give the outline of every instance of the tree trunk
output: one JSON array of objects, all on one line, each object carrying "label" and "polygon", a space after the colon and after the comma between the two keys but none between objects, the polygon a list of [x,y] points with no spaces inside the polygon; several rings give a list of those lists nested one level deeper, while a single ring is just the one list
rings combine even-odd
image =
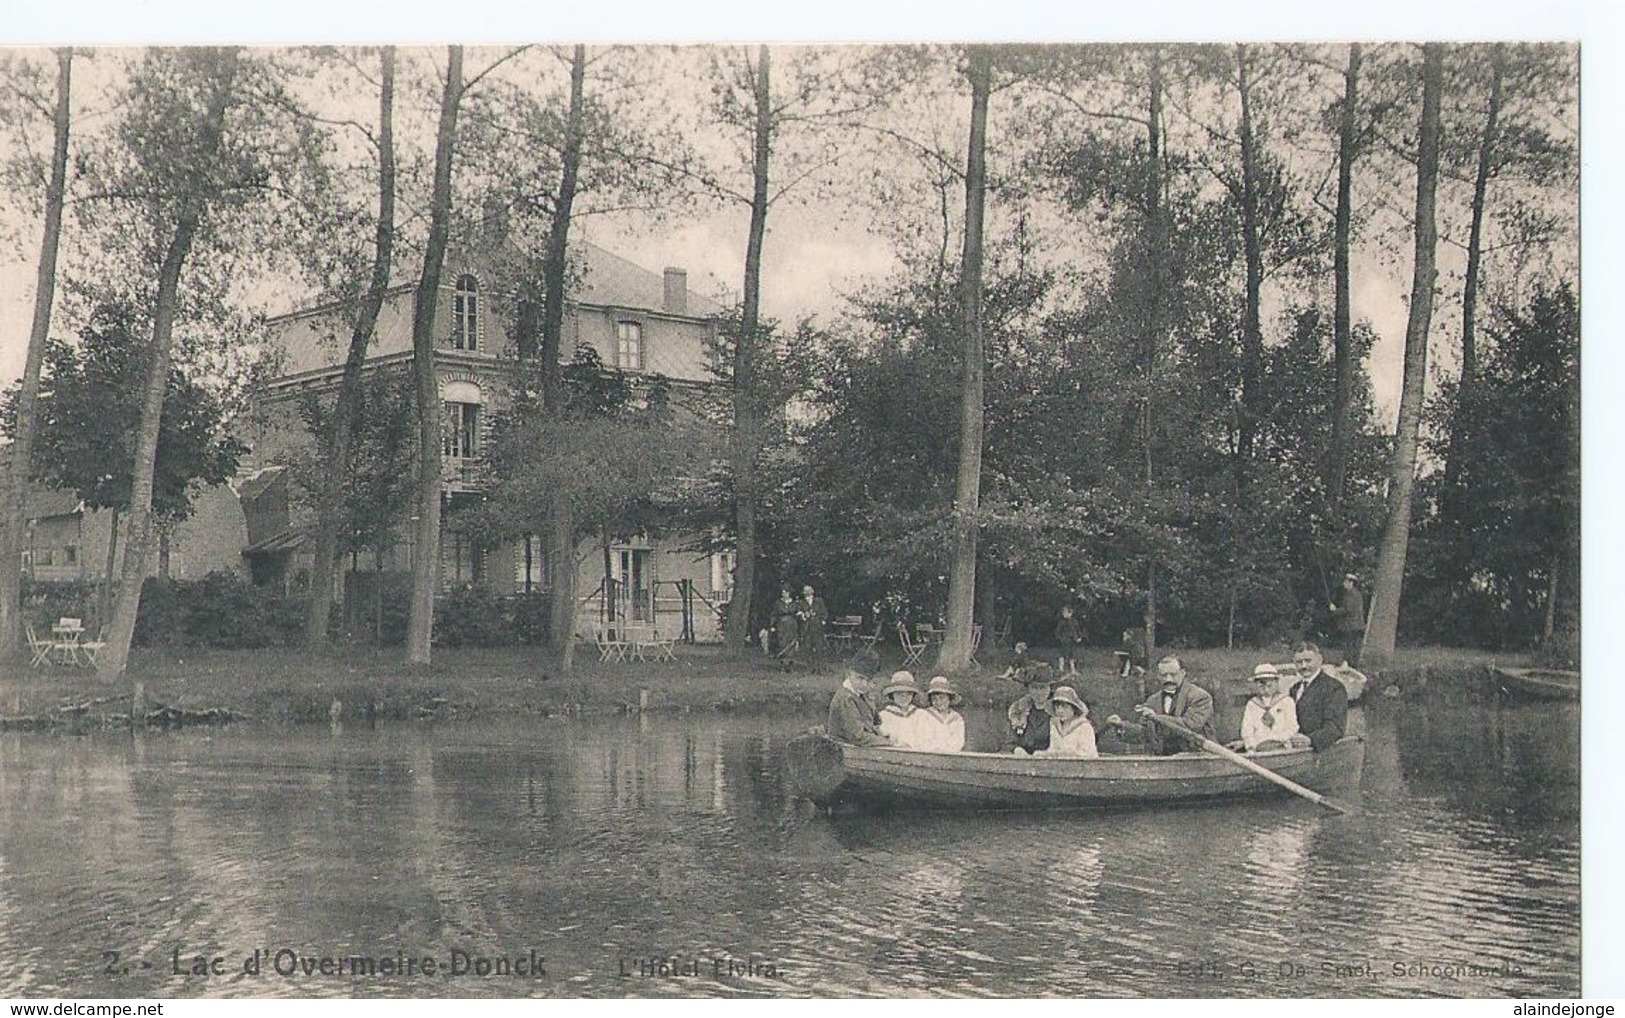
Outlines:
[{"label": "tree trunk", "polygon": [[110,622],[111,603],[116,585],[115,580],[118,561],[119,510],[114,507],[109,510],[108,545],[103,576],[98,593],[97,618],[100,625],[105,626]]},{"label": "tree trunk", "polygon": [[[152,505],[158,439],[169,370],[171,345],[181,274],[199,225],[205,194],[191,194],[183,200],[161,266],[154,308],[150,359],[135,444],[127,530],[121,576],[110,625],[103,637],[107,644],[97,659],[98,676],[105,680],[120,677],[126,668],[138,612],[143,584],[155,540],[156,521]],[[203,126],[204,140],[199,157],[205,159],[220,152],[226,111],[236,75],[236,51],[223,50]]]},{"label": "tree trunk", "polygon": [[414,309],[413,340],[418,426],[418,484],[410,609],[407,640],[407,660],[417,665],[430,662],[434,603],[439,578],[441,497],[441,411],[435,362],[436,309],[445,252],[448,242],[452,195],[452,161],[462,84],[462,47],[448,47],[448,66],[437,131],[431,221]]},{"label": "tree trunk", "polygon": [[1462,318],[1462,358],[1455,413],[1452,417],[1443,489],[1443,514],[1448,522],[1458,519],[1461,499],[1467,494],[1461,488],[1462,460],[1471,440],[1469,433],[1470,410],[1477,374],[1476,314],[1481,275],[1482,229],[1488,184],[1493,169],[1503,95],[1505,53],[1503,43],[1491,46],[1491,83],[1487,115],[1479,147],[1470,214],[1470,226],[1463,291]]},{"label": "tree trunk", "polygon": [[[559,189],[554,205],[544,264],[544,298],[540,349],[544,414],[560,415],[565,411],[560,365],[566,297],[568,237],[583,147],[585,46],[577,44],[571,62],[571,83]],[[574,592],[575,532],[569,491],[556,487],[548,497],[548,556],[552,573],[548,594],[548,658],[554,668],[565,674],[573,663],[575,605]]]},{"label": "tree trunk", "polygon": [[1245,290],[1242,328],[1240,413],[1236,462],[1236,481],[1238,505],[1245,504],[1250,462],[1253,457],[1258,427],[1263,366],[1263,341],[1261,325],[1261,293],[1263,277],[1263,258],[1258,206],[1257,155],[1252,110],[1250,55],[1245,45],[1237,45],[1236,50],[1240,107],[1240,148],[1242,167],[1240,211],[1245,270]]},{"label": "tree trunk", "polygon": [[734,418],[730,457],[732,462],[735,508],[736,556],[725,636],[728,647],[739,652],[750,646],[756,559],[757,461],[760,451],[762,423],[755,376],[759,341],[761,262],[769,204],[768,188],[773,124],[772,120],[769,51],[766,45],[759,47],[754,86],[755,126],[753,137],[753,185],[745,267],[742,317],[734,352],[732,397]]},{"label": "tree trunk", "polygon": [[953,512],[953,541],[950,565],[946,630],[937,661],[938,670],[948,672],[964,670],[970,663],[976,567],[977,537],[984,417],[984,359],[982,317],[983,285],[983,226],[986,183],[986,133],[991,80],[991,52],[975,45],[969,49],[967,75],[971,89],[971,118],[967,159],[965,233],[961,275],[962,382],[958,466]]},{"label": "tree trunk", "polygon": [[1556,607],[1559,590],[1559,582],[1561,559],[1561,552],[1554,550],[1551,562],[1545,610],[1542,628],[1542,637],[1541,642],[1543,646],[1549,644],[1555,631]]},{"label": "tree trunk", "polygon": [[22,623],[20,563],[22,536],[26,526],[26,508],[32,473],[32,453],[37,427],[37,403],[43,357],[52,315],[57,260],[66,188],[66,168],[70,127],[71,47],[57,50],[58,71],[56,103],[53,120],[54,142],[37,273],[35,301],[21,387],[17,398],[15,431],[10,452],[8,494],[0,537],[0,660],[11,656],[18,648]]},{"label": "tree trunk", "polygon": [[148,371],[134,452],[132,484],[123,567],[108,631],[103,635],[107,645],[98,656],[98,676],[106,681],[122,676],[127,663],[144,580],[154,543],[156,524],[152,506],[156,450],[170,358],[170,350],[180,275],[198,225],[199,214],[193,204],[183,208],[167,248],[159,279]]},{"label": "tree trunk", "polygon": [[1430,43],[1424,46],[1423,90],[1416,188],[1414,269],[1406,336],[1402,389],[1397,430],[1391,462],[1387,520],[1380,545],[1363,660],[1381,667],[1394,653],[1407,550],[1427,362],[1427,346],[1433,303],[1436,240],[1435,201],[1440,145],[1440,103],[1442,88],[1442,44]]},{"label": "tree trunk", "polygon": [[332,585],[342,523],[344,479],[349,475],[352,442],[361,395],[362,370],[388,284],[393,255],[395,168],[392,125],[395,49],[385,46],[380,57],[379,184],[379,205],[375,236],[375,256],[369,289],[362,297],[351,336],[326,455],[327,467],[323,479],[304,637],[306,650],[315,650],[327,644]]},{"label": "tree trunk", "polygon": [[[1151,287],[1148,303],[1142,354],[1141,435],[1144,472],[1146,525],[1150,526],[1155,487],[1153,426],[1153,401],[1157,359],[1161,338],[1163,292],[1165,288],[1164,255],[1166,236],[1163,220],[1164,212],[1163,138],[1160,127],[1162,112],[1162,86],[1160,53],[1153,49],[1149,74],[1149,94],[1147,124],[1146,228]],[[1142,620],[1144,649],[1149,669],[1157,642],[1157,579],[1158,557],[1153,545],[1146,564],[1146,594]]]},{"label": "tree trunk", "polygon": [[1342,531],[1342,501],[1346,489],[1347,468],[1352,440],[1352,407],[1354,388],[1350,264],[1352,221],[1352,170],[1357,154],[1356,121],[1359,75],[1362,55],[1360,44],[1354,43],[1350,47],[1345,78],[1345,89],[1339,127],[1339,160],[1334,235],[1334,281],[1335,293],[1333,347],[1334,374],[1332,447],[1326,481],[1328,504],[1339,539]]},{"label": "tree trunk", "polygon": [[549,605],[549,639],[552,645],[551,662],[562,674],[567,674],[573,666],[577,563],[573,506],[568,498],[559,499],[550,517],[549,548],[563,548],[562,553],[550,552],[549,563],[551,601]]}]

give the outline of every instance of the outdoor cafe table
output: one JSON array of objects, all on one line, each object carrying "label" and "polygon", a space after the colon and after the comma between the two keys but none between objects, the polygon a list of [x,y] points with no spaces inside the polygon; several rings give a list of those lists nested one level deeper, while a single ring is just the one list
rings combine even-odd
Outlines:
[{"label": "outdoor cafe table", "polygon": [[51,652],[58,664],[79,666],[82,662],[80,642],[84,631],[82,626],[65,626],[59,623],[52,626],[53,647]]},{"label": "outdoor cafe table", "polygon": [[831,631],[828,638],[830,643],[843,653],[847,653],[851,651],[859,636],[859,630],[862,624],[861,619],[854,620],[836,619],[831,622]]}]

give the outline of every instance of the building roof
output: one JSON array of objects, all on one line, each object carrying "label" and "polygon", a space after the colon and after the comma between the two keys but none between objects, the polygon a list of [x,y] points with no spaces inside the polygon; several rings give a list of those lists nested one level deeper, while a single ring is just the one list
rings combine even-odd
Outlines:
[{"label": "building roof", "polygon": [[[665,308],[665,274],[647,269],[590,242],[582,241],[571,247],[572,268],[579,274],[569,301],[577,304],[661,311]],[[696,318],[718,317],[724,314],[724,309],[713,300],[688,289],[686,299],[686,316]],[[272,321],[282,318],[292,318],[325,310],[336,305],[330,300],[322,300],[312,304],[298,307],[283,315],[272,316]],[[389,290],[391,294],[408,293],[415,289],[415,281],[393,283]],[[452,260],[452,253],[448,253],[448,266]]]},{"label": "building roof", "polygon": [[[664,307],[664,273],[651,271],[594,244],[583,242],[571,252],[580,262],[581,278],[574,298],[578,303],[657,310]],[[694,317],[710,317],[722,314],[723,310],[717,303],[690,290],[687,295],[687,314]]]}]

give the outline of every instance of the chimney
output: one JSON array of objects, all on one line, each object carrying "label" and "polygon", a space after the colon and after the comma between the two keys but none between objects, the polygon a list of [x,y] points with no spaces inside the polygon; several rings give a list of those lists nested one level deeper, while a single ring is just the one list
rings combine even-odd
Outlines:
[{"label": "chimney", "polygon": [[667,266],[664,270],[663,310],[670,314],[687,315],[687,279],[686,270]]}]

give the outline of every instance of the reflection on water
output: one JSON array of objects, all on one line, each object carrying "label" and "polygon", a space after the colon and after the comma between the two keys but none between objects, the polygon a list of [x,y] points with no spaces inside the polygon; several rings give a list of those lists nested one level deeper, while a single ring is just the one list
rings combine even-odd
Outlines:
[{"label": "reflection on water", "polygon": [[[813,718],[635,718],[269,731],[249,729],[134,737],[0,736],[0,987],[12,995],[918,995],[1570,995],[1579,992],[1578,709],[1439,703],[1381,704],[1363,719],[1370,745],[1352,816],[1331,816],[1295,799],[1105,813],[823,814],[783,793],[781,748]],[[528,974],[532,951],[546,974]]]}]

